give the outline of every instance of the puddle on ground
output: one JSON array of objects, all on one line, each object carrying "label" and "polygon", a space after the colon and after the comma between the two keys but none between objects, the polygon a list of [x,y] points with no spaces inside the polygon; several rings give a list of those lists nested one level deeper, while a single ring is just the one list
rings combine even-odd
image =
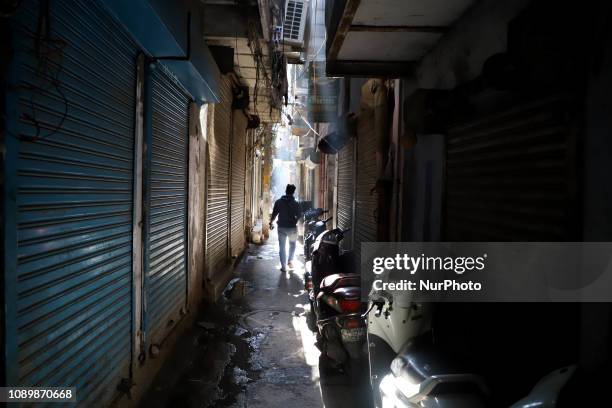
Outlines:
[{"label": "puddle on ground", "polygon": [[219,304],[210,305],[194,326],[194,340],[190,349],[183,350],[184,353],[189,353],[189,361],[186,368],[177,376],[178,380],[173,384],[158,384],[155,391],[164,396],[165,402],[157,406],[174,407],[244,407],[246,402],[245,391],[248,383],[261,378],[263,368],[260,349],[268,331],[267,327],[259,328],[245,327],[237,317],[250,313],[245,307],[223,299]]},{"label": "puddle on ground", "polygon": [[210,401],[204,406],[213,407],[229,407],[244,406],[241,402],[247,384],[260,378],[263,367],[259,357],[259,352],[262,342],[265,338],[265,334],[258,330],[242,327],[237,320],[236,315],[232,315],[232,324],[225,327],[220,330],[212,330],[212,342],[224,342],[229,345],[233,346],[233,352],[224,368],[222,377],[218,385],[219,392],[216,399]]},{"label": "puddle on ground", "polygon": [[278,256],[278,249],[263,249],[265,250],[250,251],[246,253],[244,259],[246,263],[257,261],[266,260],[275,260]]}]

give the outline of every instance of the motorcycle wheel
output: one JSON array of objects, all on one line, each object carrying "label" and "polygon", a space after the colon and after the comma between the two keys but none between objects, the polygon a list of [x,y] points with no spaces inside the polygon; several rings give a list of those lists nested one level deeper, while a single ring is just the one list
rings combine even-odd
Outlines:
[{"label": "motorcycle wheel", "polygon": [[369,372],[368,367],[364,359],[349,359],[344,365],[346,373],[352,385],[362,385],[365,387],[369,387]]}]

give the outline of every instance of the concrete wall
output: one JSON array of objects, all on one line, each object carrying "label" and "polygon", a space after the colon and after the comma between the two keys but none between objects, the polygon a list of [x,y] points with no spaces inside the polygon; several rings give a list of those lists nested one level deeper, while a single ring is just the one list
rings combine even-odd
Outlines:
[{"label": "concrete wall", "polygon": [[444,135],[417,135],[417,142],[413,148],[404,152],[402,186],[403,184],[402,209],[402,224],[401,241],[439,241],[441,229],[442,200],[444,183],[444,160],[445,154]]},{"label": "concrete wall", "polygon": [[[567,27],[571,30],[587,29],[592,32],[592,42],[583,44],[590,49],[591,64],[584,103],[584,126],[579,135],[579,151],[581,155],[581,176],[577,183],[582,207],[582,240],[587,241],[608,241],[612,239],[612,184],[610,180],[612,157],[612,100],[612,30],[609,22],[612,15],[610,2],[588,3],[592,27]],[[416,87],[425,88],[451,89],[478,76],[486,59],[491,55],[506,51],[508,22],[529,4],[530,0],[509,0],[505,1],[483,0],[470,9],[458,22],[422,60],[416,71]],[[421,196],[426,182],[421,173],[429,160],[443,160],[439,153],[443,151],[443,145],[428,137],[420,138],[413,151],[405,152],[403,189],[416,189],[404,195],[403,212],[405,229],[402,238],[419,240],[423,238],[423,200]],[[612,313],[610,304],[582,304],[581,309],[581,343],[580,360],[587,367],[596,365],[610,356],[609,344],[611,336],[610,325]],[[413,85],[407,84],[407,91]],[[555,11],[551,9],[551,19]],[[576,329],[568,326],[568,330]]]},{"label": "concrete wall", "polygon": [[188,271],[188,284],[189,296],[188,305],[190,310],[196,310],[202,296],[202,286],[204,270],[204,220],[206,189],[206,157],[205,153],[206,145],[206,118],[207,104],[200,107],[192,102],[190,109],[189,148],[189,159],[188,226],[188,252],[189,256]]},{"label": "concrete wall", "polygon": [[245,186],[245,230],[250,241],[250,233],[254,223],[253,214],[253,200],[252,198],[254,193],[253,188],[253,153],[253,135],[254,131],[249,129],[246,133],[246,151]]},{"label": "concrete wall", "polygon": [[[475,78],[480,74],[485,60],[494,54],[506,51],[508,23],[529,4],[530,0],[508,0],[504,1],[482,0],[467,11],[443,37],[434,48],[423,57],[416,70],[415,78],[400,81],[401,95],[397,100],[401,111],[405,98],[409,97],[416,88],[451,89],[460,84]],[[444,135],[417,135],[416,145],[408,149],[400,147],[398,151],[398,168],[402,193],[399,193],[398,217],[401,224],[397,235],[403,240],[416,241],[439,240],[442,218],[442,201],[445,152]],[[399,133],[404,129],[403,118],[399,118]]]},{"label": "concrete wall", "polygon": [[[584,133],[582,156],[583,172],[578,184],[583,186],[578,193],[582,195],[583,239],[587,241],[606,241],[612,239],[612,186],[607,180],[607,176],[610,172],[610,159],[612,155],[612,138],[610,134],[612,128],[610,92],[612,85],[612,56],[609,50],[612,43],[611,31],[604,22],[610,14],[610,6],[603,2],[600,10],[593,4],[591,20],[600,27],[592,27],[594,44],[584,44],[594,50],[592,57],[593,61],[586,91]],[[481,71],[484,62],[490,55],[506,51],[508,23],[530,4],[530,0],[510,0],[504,1],[484,0],[479,2],[462,16],[456,24],[422,60],[416,71],[416,86],[420,88],[430,88],[451,89],[459,84],[477,77]]]},{"label": "concrete wall", "polygon": [[452,89],[458,84],[475,78],[481,71],[483,63],[489,56],[506,50],[507,38],[507,24],[514,17],[526,6],[531,2],[528,0],[482,0],[466,12],[450,30],[446,33],[435,47],[423,58],[416,71],[416,75],[419,87],[424,88]]}]

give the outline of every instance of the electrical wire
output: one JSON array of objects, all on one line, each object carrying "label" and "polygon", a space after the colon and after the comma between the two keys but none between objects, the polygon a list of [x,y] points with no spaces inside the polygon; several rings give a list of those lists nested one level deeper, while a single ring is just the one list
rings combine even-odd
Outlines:
[{"label": "electrical wire", "polygon": [[[36,72],[36,77],[44,82],[42,86],[31,84],[22,87],[30,92],[29,103],[30,112],[21,114],[23,118],[29,121],[34,125],[36,132],[34,136],[27,136],[21,135],[18,140],[33,142],[46,139],[56,134],[61,130],[68,115],[69,103],[67,98],[61,86],[60,77],[63,71],[63,64],[64,50],[67,45],[63,40],[52,37],[51,32],[50,4],[48,0],[40,2],[36,34],[30,38],[34,41],[34,54],[38,61]],[[42,123],[38,118],[38,109],[35,100],[36,96],[42,96],[54,90],[60,98],[64,107],[62,115],[57,125],[51,127],[48,133],[43,134],[42,130],[49,127]],[[58,55],[58,61],[54,64],[51,59],[54,55]]]},{"label": "electrical wire", "polygon": [[300,110],[295,110],[302,119],[313,133],[314,133],[318,136],[320,136],[320,135],[311,125],[308,121],[299,111]]},{"label": "electrical wire", "polygon": [[258,104],[260,88],[260,82],[263,78],[264,87],[269,90],[272,88],[272,82],[266,68],[266,64],[263,51],[258,37],[255,23],[250,19],[247,25],[247,37],[249,48],[255,64],[256,74],[253,100],[255,113],[259,115],[257,106]]},{"label": "electrical wire", "polygon": [[[284,7],[274,6],[273,11],[278,21],[280,21],[280,41],[276,40],[273,42],[274,46],[270,53],[271,55],[272,79],[272,87],[271,89],[272,95],[271,112],[273,107],[275,108],[280,112],[282,109],[282,98],[281,93],[283,86],[283,74],[286,81],[285,36],[285,17],[286,11]],[[285,106],[288,102],[288,97],[285,93]]]}]

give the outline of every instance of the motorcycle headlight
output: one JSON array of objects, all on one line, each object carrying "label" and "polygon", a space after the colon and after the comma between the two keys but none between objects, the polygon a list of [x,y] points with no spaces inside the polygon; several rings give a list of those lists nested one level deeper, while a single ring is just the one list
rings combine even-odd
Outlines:
[{"label": "motorcycle headlight", "polygon": [[471,397],[482,394],[486,394],[486,387],[480,377],[475,374],[449,371],[427,374],[410,360],[397,356],[391,364],[391,374],[385,376],[379,387],[382,395],[386,396],[388,405],[382,407],[415,407],[418,402],[430,395],[435,395],[439,393],[444,393],[443,389],[448,389],[458,390]]},{"label": "motorcycle headlight", "polygon": [[408,401],[421,393],[421,385],[426,378],[415,371],[413,367],[402,357],[398,356],[391,362],[391,374],[386,375],[381,382],[379,387],[382,396],[387,402],[383,404],[383,408],[399,406],[400,407],[406,406],[407,407],[414,406]]},{"label": "motorcycle headlight", "polygon": [[396,377],[392,374],[387,374],[382,380],[379,385],[380,395],[381,393],[382,408],[412,407],[415,406],[408,401],[409,398],[419,394],[420,388],[420,384],[410,382],[400,378]]},{"label": "motorcycle headlight", "polygon": [[399,356],[395,358],[394,359],[391,364],[391,371],[395,376],[399,376],[402,374],[402,370],[407,366],[407,361],[403,358]]},{"label": "motorcycle headlight", "polygon": [[391,371],[395,377],[403,381],[405,381],[411,384],[420,384],[424,382],[428,377],[419,372],[401,356],[398,356],[392,361],[391,366]]}]

